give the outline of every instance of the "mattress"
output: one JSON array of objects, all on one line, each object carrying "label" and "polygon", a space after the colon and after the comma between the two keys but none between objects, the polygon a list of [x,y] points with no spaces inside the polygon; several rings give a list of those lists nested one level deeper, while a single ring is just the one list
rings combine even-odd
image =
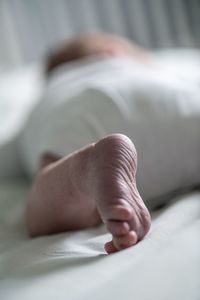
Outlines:
[{"label": "mattress", "polygon": [[200,192],[198,191],[177,197],[170,200],[167,206],[152,213],[153,222],[150,232],[145,239],[135,246],[117,253],[107,256],[102,245],[112,237],[106,231],[103,225],[95,228],[73,232],[69,232],[36,238],[29,238],[26,230],[24,212],[26,197],[29,186],[25,181],[19,180],[1,183],[0,190],[0,300],[23,299],[29,300],[36,299],[117,299],[183,299],[198,300],[200,296],[199,284],[200,280],[200,234]]}]

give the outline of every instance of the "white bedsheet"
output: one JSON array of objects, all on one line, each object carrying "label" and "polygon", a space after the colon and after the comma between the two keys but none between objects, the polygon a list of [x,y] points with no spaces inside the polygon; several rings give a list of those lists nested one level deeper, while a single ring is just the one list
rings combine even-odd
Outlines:
[{"label": "white bedsheet", "polygon": [[200,295],[199,283],[200,282],[200,193],[196,192],[174,199],[172,204],[158,213],[154,216],[151,230],[145,239],[136,246],[112,255],[106,255],[103,249],[104,242],[110,239],[110,235],[106,233],[103,226],[92,229],[31,239],[26,234],[24,215],[25,197],[27,190],[26,184],[22,182],[1,185],[0,190],[0,299],[7,300],[24,299],[28,300],[43,299],[54,300],[71,299],[75,300],[92,299],[113,299],[117,300],[126,299],[133,299],[148,300],[152,299],[166,300],[170,299],[193,300],[199,299]]},{"label": "white bedsheet", "polygon": [[41,98],[45,84],[44,71],[44,64],[39,62],[31,65],[25,66],[9,72],[0,73],[0,179],[2,178],[19,175],[24,170],[22,170],[18,154],[17,143],[18,134],[19,134],[29,113],[36,104]]}]

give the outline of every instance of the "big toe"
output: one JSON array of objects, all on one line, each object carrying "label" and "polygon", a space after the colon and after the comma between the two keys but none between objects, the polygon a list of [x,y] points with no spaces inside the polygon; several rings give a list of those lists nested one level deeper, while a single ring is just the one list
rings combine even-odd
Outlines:
[{"label": "big toe", "polygon": [[104,247],[106,252],[109,254],[111,254],[119,251],[130,247],[136,244],[138,240],[138,238],[136,233],[137,232],[131,231],[126,234],[127,235],[119,236],[113,236],[113,237],[112,241],[107,242]]}]

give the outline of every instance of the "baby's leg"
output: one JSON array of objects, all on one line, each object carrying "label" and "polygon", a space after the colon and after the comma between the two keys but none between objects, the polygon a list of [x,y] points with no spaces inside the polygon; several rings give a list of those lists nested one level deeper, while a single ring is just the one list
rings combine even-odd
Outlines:
[{"label": "baby's leg", "polygon": [[131,141],[125,135],[115,134],[104,138],[95,144],[92,144],[66,157],[48,165],[42,169],[36,177],[28,202],[27,213],[28,224],[30,233],[34,236],[84,228],[93,226],[99,224],[103,221],[113,236],[113,240],[105,245],[105,249],[109,253],[131,246],[141,240],[148,231],[150,226],[150,215],[141,198],[137,189],[135,179],[137,163],[137,157],[135,148]]}]

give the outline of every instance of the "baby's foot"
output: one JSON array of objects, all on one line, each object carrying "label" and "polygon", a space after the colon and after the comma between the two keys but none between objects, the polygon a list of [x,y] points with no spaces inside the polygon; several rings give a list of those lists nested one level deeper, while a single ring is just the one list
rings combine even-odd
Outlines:
[{"label": "baby's foot", "polygon": [[36,177],[29,199],[27,209],[27,213],[28,225],[30,234],[34,236],[84,228],[95,226],[103,221],[113,237],[111,242],[106,243],[105,250],[109,253],[117,251],[131,246],[141,240],[148,231],[150,227],[150,215],[138,192],[135,179],[137,163],[137,157],[135,147],[128,137],[120,134],[114,134],[104,138],[95,144],[90,145],[62,159],[43,168]]},{"label": "baby's foot", "polygon": [[109,253],[129,247],[135,244],[145,236],[150,227],[150,215],[146,207],[143,202],[137,189],[136,182],[137,154],[134,145],[128,137],[120,134],[115,134],[106,137],[94,145],[94,158],[93,165],[95,166],[94,171],[95,184],[94,195],[98,210],[103,221],[106,225],[108,230],[112,235],[113,237],[112,241],[105,244],[105,250]]}]

